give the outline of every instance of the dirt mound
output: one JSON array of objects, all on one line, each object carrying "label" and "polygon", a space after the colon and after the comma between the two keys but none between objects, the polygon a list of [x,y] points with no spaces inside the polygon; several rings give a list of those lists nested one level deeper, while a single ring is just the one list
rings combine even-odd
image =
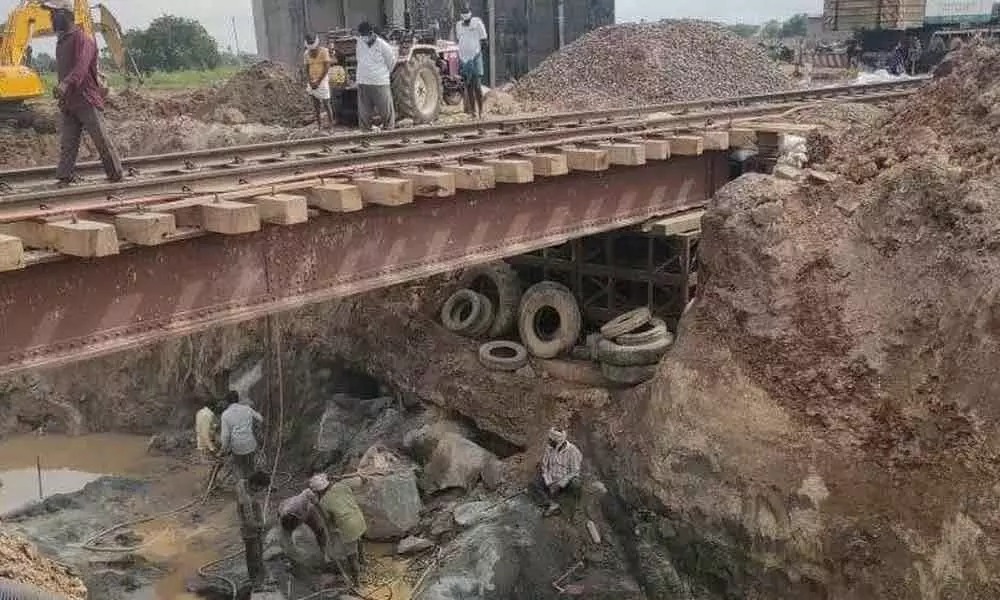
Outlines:
[{"label": "dirt mound", "polygon": [[621,24],[600,28],[585,35],[547,59],[538,67],[518,82],[515,92],[522,101],[545,103],[568,109],[656,104],[702,98],[764,93],[786,89],[791,83],[762,48],[716,24],[697,21],[683,20],[653,24]]},{"label": "dirt mound", "polygon": [[[730,597],[883,599],[995,598],[1000,592],[1000,560],[991,545],[1000,533],[1000,508],[993,489],[1000,474],[1000,383],[994,375],[1000,355],[998,330],[1000,200],[993,158],[997,137],[988,120],[1000,57],[993,48],[970,52],[955,72],[895,107],[877,127],[862,124],[834,143],[832,165],[847,175],[832,184],[786,181],[762,175],[744,176],[718,193],[703,220],[698,300],[682,322],[678,341],[653,384],[615,403],[629,408],[608,422],[606,455],[618,487],[637,499],[631,510],[651,510],[645,542],[667,550],[690,587],[723,588]],[[857,164],[871,164],[865,173],[854,172]]]},{"label": "dirt mound", "polygon": [[215,93],[213,98],[202,107],[198,114],[201,118],[212,118],[221,109],[236,109],[249,122],[292,127],[302,126],[309,122],[312,109],[311,104],[305,92],[305,88],[293,71],[282,65],[268,61],[262,61],[237,73]]},{"label": "dirt mound", "polygon": [[214,92],[211,88],[166,94],[160,94],[148,93],[134,89],[128,89],[110,94],[106,103],[106,115],[111,120],[122,120],[161,119],[178,117],[195,113],[201,111],[202,107],[211,102]]},{"label": "dirt mound", "polygon": [[12,534],[0,532],[0,579],[9,579],[18,583],[32,585],[70,600],[83,600],[88,594],[82,580],[68,569],[40,555],[37,549],[30,542]]}]

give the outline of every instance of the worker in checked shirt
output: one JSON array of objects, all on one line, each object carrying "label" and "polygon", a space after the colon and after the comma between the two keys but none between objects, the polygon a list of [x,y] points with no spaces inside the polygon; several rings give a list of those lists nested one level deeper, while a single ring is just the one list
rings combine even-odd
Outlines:
[{"label": "worker in checked shirt", "polygon": [[558,500],[560,496],[579,489],[582,460],[582,453],[575,445],[568,441],[566,432],[557,428],[553,428],[549,431],[547,443],[538,471],[534,485],[537,492],[547,501],[548,505],[545,512],[545,516],[550,516],[556,514],[561,510]]}]

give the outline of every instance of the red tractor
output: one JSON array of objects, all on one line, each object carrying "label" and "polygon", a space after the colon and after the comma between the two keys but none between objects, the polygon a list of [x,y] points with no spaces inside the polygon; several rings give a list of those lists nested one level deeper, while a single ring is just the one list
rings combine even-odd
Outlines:
[{"label": "red tractor", "polygon": [[[457,44],[446,40],[440,40],[426,32],[418,32],[395,29],[386,38],[397,50],[399,59],[391,77],[391,87],[398,119],[411,119],[416,124],[432,123],[437,119],[442,109],[442,103],[456,105],[462,103],[464,85],[460,76]],[[336,98],[335,110],[340,124],[357,125],[356,52],[357,36],[351,31],[340,30],[329,33],[329,46],[340,64],[347,70],[348,77],[346,86]]]}]

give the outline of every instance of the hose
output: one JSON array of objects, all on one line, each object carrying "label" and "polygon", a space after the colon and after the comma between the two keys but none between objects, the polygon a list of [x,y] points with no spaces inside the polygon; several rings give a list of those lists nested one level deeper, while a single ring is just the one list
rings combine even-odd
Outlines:
[{"label": "hose", "polygon": [[65,595],[53,593],[33,585],[20,583],[7,579],[0,579],[0,600],[68,600]]}]

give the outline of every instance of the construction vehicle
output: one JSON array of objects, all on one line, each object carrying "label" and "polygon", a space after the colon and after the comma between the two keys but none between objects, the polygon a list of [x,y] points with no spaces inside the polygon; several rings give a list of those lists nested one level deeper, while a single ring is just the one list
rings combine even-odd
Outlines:
[{"label": "construction vehicle", "polygon": [[[393,29],[385,38],[397,49],[398,61],[391,75],[391,89],[398,119],[411,119],[416,124],[430,123],[437,119],[444,104],[455,105],[462,102],[464,86],[459,70],[458,47],[454,42],[437,39],[431,31],[416,31],[405,29]],[[357,125],[357,113],[356,62],[357,35],[349,30],[333,30],[328,37],[328,45],[340,65],[344,66],[348,74],[348,85],[337,97],[335,109],[339,122],[346,125]]]},{"label": "construction vehicle", "polygon": [[[0,42],[0,114],[23,111],[25,101],[42,96],[45,92],[41,77],[30,65],[24,64],[27,51],[33,39],[55,35],[49,10],[43,6],[40,0],[21,0],[11,11],[3,27]],[[89,34],[101,33],[116,67],[129,75],[138,75],[138,70],[125,49],[121,27],[110,11],[103,5],[94,6],[99,18],[95,20],[92,16],[90,7],[86,0],[74,0],[74,20]]]}]

